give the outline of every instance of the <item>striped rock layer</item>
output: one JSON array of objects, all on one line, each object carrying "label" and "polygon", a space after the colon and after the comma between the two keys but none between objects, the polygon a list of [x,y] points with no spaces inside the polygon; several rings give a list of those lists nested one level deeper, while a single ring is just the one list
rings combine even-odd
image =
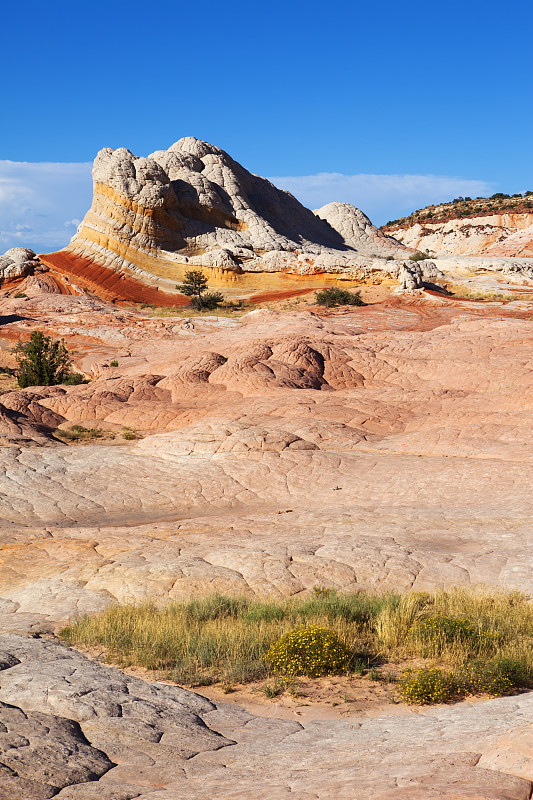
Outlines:
[{"label": "striped rock layer", "polygon": [[43,256],[42,260],[54,269],[68,273],[126,299],[146,299],[146,284],[153,286],[158,304],[175,296],[175,285],[187,270],[202,267],[214,285],[240,281],[240,276],[252,272],[281,272],[302,275],[348,273],[348,277],[360,277],[374,260],[383,268],[387,257],[400,258],[408,254],[404,246],[377,229],[360,210],[347,203],[331,203],[314,212],[306,208],[289,193],[278,189],[266,179],[250,173],[221,149],[190,136],[178,141],[167,150],[157,151],[146,158],[134,156],[129,150],[105,148],[98,153],[93,166],[94,193],[91,207],[71,242],[64,250]]}]

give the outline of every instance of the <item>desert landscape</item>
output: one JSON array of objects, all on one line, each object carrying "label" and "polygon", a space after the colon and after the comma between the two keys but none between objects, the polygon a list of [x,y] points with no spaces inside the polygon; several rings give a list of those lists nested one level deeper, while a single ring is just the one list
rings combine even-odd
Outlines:
[{"label": "desert landscape", "polygon": [[[100,150],[93,165],[94,202],[69,244],[59,251],[38,254],[25,247],[11,248],[0,259],[0,706],[0,799],[129,800],[280,799],[529,800],[533,789],[533,695],[526,681],[501,689],[464,690],[455,702],[410,702],[396,684],[401,668],[439,669],[445,661],[384,645],[381,607],[366,618],[357,636],[374,629],[373,653],[362,666],[285,684],[275,671],[246,679],[175,680],[171,671],[121,658],[99,639],[76,638],[76,625],[123,607],[163,609],[217,597],[274,604],[271,608],[299,609],[294,603],[380,602],[413,609],[405,637],[454,591],[480,596],[531,619],[532,576],[533,237],[527,193],[512,214],[493,198],[469,216],[439,212],[421,233],[417,216],[378,229],[356,206],[333,202],[313,212],[265,179],[252,174],[217,147],[189,136],[145,159],[124,148]],[[65,343],[78,381],[21,386],[18,352],[37,333]],[[207,290],[223,295],[211,308],[194,307],[185,292],[191,271],[204,276]],[[532,631],[525,626],[524,647],[531,647]],[[494,646],[500,633],[482,628]]]}]

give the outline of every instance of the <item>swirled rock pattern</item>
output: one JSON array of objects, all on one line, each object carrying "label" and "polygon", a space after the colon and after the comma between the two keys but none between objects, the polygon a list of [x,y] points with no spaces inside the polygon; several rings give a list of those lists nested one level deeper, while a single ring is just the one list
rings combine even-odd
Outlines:
[{"label": "swirled rock pattern", "polygon": [[[532,284],[531,247],[531,215],[520,197],[519,213],[492,213],[440,220],[435,209],[425,221],[399,223],[379,231],[361,210],[348,203],[331,202],[314,212],[261,176],[253,175],[218,146],[187,136],[165,150],[159,150],[146,157],[138,157],[125,148],[103,148],[96,157],[93,169],[94,192],[92,204],[72,241],[63,250],[40,257],[60,284],[66,278],[85,291],[89,290],[106,299],[151,303],[160,306],[176,306],[188,302],[178,289],[188,269],[203,269],[212,287],[224,288],[226,295],[240,298],[262,293],[267,286],[277,291],[321,287],[320,281],[394,282],[399,280],[400,289],[411,291],[426,283],[463,284],[482,290],[499,288],[498,281],[513,287]],[[418,283],[406,277],[415,268],[408,260],[415,248],[430,252],[437,263],[417,264]],[[25,270],[11,262],[21,256],[12,251],[0,260],[0,274],[25,275]]]},{"label": "swirled rock pattern", "polygon": [[[358,309],[287,314],[257,310],[240,319],[147,317],[88,298],[43,293],[39,297],[4,301],[12,312],[2,330],[12,338],[38,328],[65,338],[77,349],[78,367],[93,378],[87,385],[44,387],[5,391],[0,397],[2,434],[0,488],[1,515],[0,620],[8,630],[45,630],[84,610],[98,610],[113,602],[151,597],[177,598],[212,590],[293,595],[323,584],[350,590],[360,587],[409,588],[484,583],[531,592],[531,360],[531,308],[527,303],[473,304],[427,298],[395,299]],[[77,424],[115,434],[117,439],[70,447],[54,438],[54,430]],[[121,438],[125,426],[145,436],[138,442]]]},{"label": "swirled rock pattern", "polygon": [[[147,682],[94,662],[58,644],[49,635],[68,619],[124,601],[181,599],[211,591],[291,597],[315,587],[405,589],[482,583],[532,594],[532,303],[463,303],[422,294],[394,298],[361,308],[283,313],[258,308],[241,318],[148,316],[80,294],[56,294],[38,280],[25,298],[6,291],[1,307],[0,358],[8,360],[10,344],[38,329],[67,340],[79,369],[92,378],[88,385],[2,389],[0,404],[0,799],[27,800],[56,797],[66,800],[210,800],[330,800],[429,800],[530,800],[533,775],[532,694],[373,719],[354,716],[332,721],[261,719],[238,707],[213,702],[177,687]],[[75,423],[118,436],[88,444],[64,444],[56,432]],[[133,441],[120,437],[125,425],[144,437]]]}]

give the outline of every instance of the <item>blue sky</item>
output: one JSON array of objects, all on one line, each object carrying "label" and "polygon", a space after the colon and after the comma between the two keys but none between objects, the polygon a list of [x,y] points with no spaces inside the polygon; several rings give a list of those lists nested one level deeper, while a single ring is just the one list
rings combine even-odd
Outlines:
[{"label": "blue sky", "polygon": [[182,3],[165,0],[154,5],[96,0],[87,5],[57,0],[50,4],[5,4],[1,13],[3,36],[0,78],[0,251],[14,244],[26,244],[42,251],[66,244],[90,202],[90,163],[101,146],[125,146],[140,156],[167,146],[188,134],[216,143],[255,173],[269,176],[313,208],[335,199],[355,203],[378,224],[425,204],[458,195],[533,190],[533,75],[531,57],[532,3],[521,0],[505,5],[487,0],[451,0],[437,5],[424,2],[282,2]]}]

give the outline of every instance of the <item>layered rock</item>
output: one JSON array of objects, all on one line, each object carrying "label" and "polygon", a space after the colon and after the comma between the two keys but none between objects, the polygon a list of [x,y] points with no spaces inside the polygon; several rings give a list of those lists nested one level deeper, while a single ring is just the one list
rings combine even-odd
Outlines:
[{"label": "layered rock", "polygon": [[418,222],[407,228],[394,230],[394,236],[408,247],[424,251],[437,256],[501,256],[526,258],[533,257],[533,213],[516,214],[504,213],[455,219],[444,222]]},{"label": "layered rock", "polygon": [[205,267],[213,278],[227,282],[246,272],[288,272],[303,275],[364,269],[368,260],[399,256],[405,252],[403,246],[377,229],[361,211],[346,203],[331,203],[314,212],[306,208],[290,194],[277,188],[266,179],[252,174],[219,148],[190,136],[178,141],[167,150],[156,151],[147,158],[138,158],[125,148],[101,150],[95,159],[93,171],[94,193],[92,205],[69,246],[58,254],[49,254],[44,261],[61,270],[72,270],[89,278],[98,266],[171,289],[188,268]]},{"label": "layered rock", "polygon": [[488,198],[457,198],[451,202],[432,206],[415,211],[408,216],[387,223],[382,230],[410,247],[427,252],[434,256],[467,256],[529,258],[533,257],[533,192],[526,192],[524,196],[517,194],[510,197],[500,193]]},{"label": "layered rock", "polygon": [[14,280],[32,274],[34,270],[43,268],[42,264],[33,251],[28,248],[16,247],[9,250],[2,256],[0,256],[0,285],[6,281]]}]

